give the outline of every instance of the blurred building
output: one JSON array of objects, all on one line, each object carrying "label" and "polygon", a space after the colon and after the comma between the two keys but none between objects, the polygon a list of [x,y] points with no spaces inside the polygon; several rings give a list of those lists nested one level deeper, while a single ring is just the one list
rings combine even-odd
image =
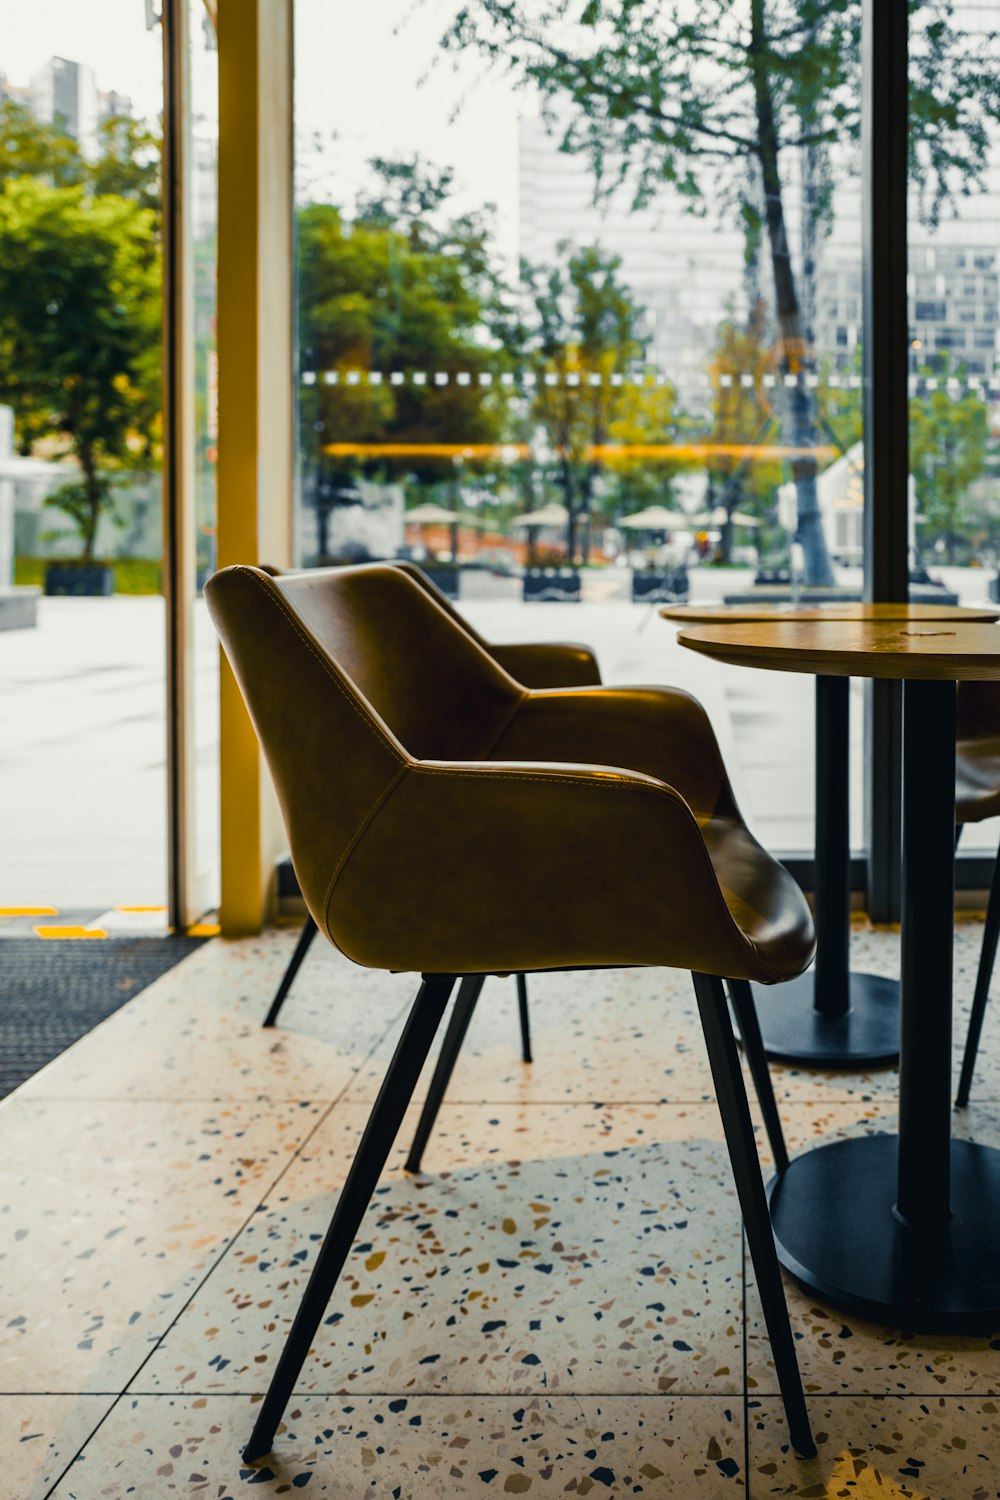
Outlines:
[{"label": "blurred building", "polygon": [[132,99],[116,90],[102,91],[97,86],[94,70],[87,65],[65,58],[54,56],[32,76],[28,86],[11,84],[4,75],[0,75],[0,98],[11,97],[28,107],[39,122],[58,125],[78,143],[85,158],[92,161],[99,153],[99,128],[104,119],[132,114]]},{"label": "blurred building", "polygon": [[702,218],[690,213],[677,193],[665,187],[646,208],[632,209],[633,189],[621,185],[596,204],[594,175],[586,155],[568,155],[559,150],[559,134],[538,117],[519,120],[519,255],[544,268],[559,259],[562,243],[575,249],[595,244],[622,259],[621,278],[646,313],[643,331],[647,360],[661,369],[683,394],[705,396],[704,370],[720,323],[730,307],[739,312],[747,301],[742,236],[738,227],[725,229],[712,214]]}]

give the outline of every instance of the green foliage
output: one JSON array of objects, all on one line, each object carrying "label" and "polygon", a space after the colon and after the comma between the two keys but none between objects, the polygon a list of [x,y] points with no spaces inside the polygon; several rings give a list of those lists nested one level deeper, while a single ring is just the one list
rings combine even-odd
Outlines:
[{"label": "green foliage", "polygon": [[[863,365],[862,348],[859,343],[855,348],[849,372],[842,373],[838,385],[832,384],[833,372],[829,359],[824,361],[819,372],[818,407],[818,422],[820,440],[828,439],[844,455],[862,438],[864,425],[862,387]],[[850,383],[853,376],[857,383]]]},{"label": "green foliage", "polygon": [[118,525],[123,523],[114,511],[114,496],[112,484],[106,474],[98,471],[89,482],[86,478],[63,485],[47,497],[44,504],[48,507],[62,511],[75,525],[82,544],[82,556],[88,559],[93,556],[97,529],[101,515],[108,512]]},{"label": "green foliage", "polygon": [[919,534],[925,544],[943,539],[949,563],[954,557],[956,545],[964,541],[971,518],[963,512],[970,485],[985,472],[988,440],[987,411],[980,395],[965,388],[964,369],[957,372],[963,394],[956,399],[946,387],[950,369],[945,362],[937,371],[923,371],[925,377],[933,375],[939,381],[938,388],[910,400],[910,468],[914,478],[918,512],[926,518]]},{"label": "green foliage", "polygon": [[[781,371],[797,375],[813,361],[802,319],[802,295],[788,250],[784,195],[788,151],[802,152],[808,180],[808,232],[829,217],[835,163],[846,155],[831,148],[859,136],[861,0],[666,0],[466,0],[443,38],[445,47],[476,50],[486,63],[540,96],[548,118],[561,121],[561,149],[589,157],[599,195],[629,183],[636,207],[647,204],[666,184],[674,188],[692,213],[715,211],[744,223],[750,261],[765,236],[770,253]],[[1000,36],[972,44],[957,25],[953,0],[909,0],[913,43],[910,110],[911,165],[926,220],[935,224],[945,204],[981,183],[988,159],[990,126],[1000,120]],[[817,461],[804,455],[792,465],[798,494],[798,533],[805,550],[808,582],[824,585],[833,582],[816,499]],[[783,398],[786,439],[807,455],[816,442],[815,399],[801,386]]]},{"label": "green foliage", "polygon": [[781,481],[781,463],[725,450],[760,446],[772,440],[779,423],[762,379],[774,369],[774,352],[767,334],[766,308],[758,300],[744,323],[738,322],[732,313],[719,325],[717,346],[707,367],[712,388],[710,443],[722,451],[706,460],[709,477],[707,508],[723,507],[727,516],[720,537],[719,561],[729,563],[732,544],[732,515],[738,510],[763,518],[773,507],[775,489]]},{"label": "green foliage", "polygon": [[[778,149],[820,148],[823,185],[815,206],[820,216],[829,208],[829,147],[860,135],[860,0],[702,0],[696,7],[673,0],[465,0],[443,41],[451,49],[475,48],[489,65],[534,89],[565,118],[563,145],[569,151],[587,151],[603,188],[628,179],[640,204],[669,182],[702,212],[723,188],[727,206],[737,203],[759,213],[759,201],[745,166],[767,151],[767,103],[776,125]],[[999,38],[973,44],[956,21],[954,0],[909,0],[912,47],[910,115],[913,180],[922,186],[926,214],[934,219],[948,200],[980,182],[989,158],[989,123],[1000,119]]]},{"label": "green foliage", "polygon": [[0,188],[8,182],[24,176],[43,178],[58,186],[67,186],[84,182],[87,172],[77,142],[57,124],[47,124],[37,121],[27,106],[9,95],[0,100]]},{"label": "green foliage", "polygon": [[[521,272],[528,305],[516,338],[537,381],[528,425],[543,431],[560,500],[569,513],[566,556],[575,561],[580,520],[589,519],[597,501],[631,510],[653,498],[662,499],[676,465],[635,460],[629,451],[639,445],[663,445],[676,432],[675,393],[671,386],[648,386],[640,334],[643,311],[620,280],[621,259],[593,245],[573,251],[566,245],[559,246],[560,261],[545,270],[523,262]],[[611,449],[601,456],[594,449]]]},{"label": "green foliage", "polygon": [[58,122],[51,124],[37,120],[27,106],[9,95],[0,100],[0,186],[24,176],[36,177],[54,186],[87,185],[94,195],[124,197],[158,213],[160,208],[159,171],[162,140],[142,122],[124,114],[106,117],[98,126],[99,150],[95,161],[86,161],[75,138],[66,133]]},{"label": "green foliage", "polygon": [[[102,565],[111,566],[114,576],[114,590],[115,594],[142,595],[158,594],[162,592],[162,568],[159,560],[140,558],[115,558]],[[43,587],[46,569],[57,559],[19,555],[15,559],[15,584]]]},{"label": "green foliage", "polygon": [[148,461],[153,451],[158,400],[160,299],[158,245],[153,211],[118,196],[94,196],[82,185],[60,187],[25,175],[5,182],[0,200],[0,398],[15,408],[18,446],[25,453],[42,437],[57,439],[80,463],[86,500],[73,490],[65,507],[79,525],[83,556],[91,557],[99,515],[111,504],[106,470]]},{"label": "green foliage", "polygon": [[161,202],[159,178],[162,141],[146,124],[130,116],[117,115],[106,117],[99,125],[100,150],[96,162],[89,164],[88,179],[94,193],[99,196],[115,196],[127,199],[158,214]]},{"label": "green foliage", "polygon": [[[318,448],[318,463],[328,476],[411,474],[429,483],[455,474],[450,457],[379,455],[380,445],[469,445],[501,442],[506,399],[494,385],[480,385],[479,375],[496,371],[497,340],[483,341],[504,304],[503,289],[491,263],[491,224],[487,213],[450,217],[446,209],[452,174],[429,172],[418,160],[393,162],[373,161],[374,183],[350,220],[336,205],[310,203],[298,213],[298,297],[303,366],[321,372],[315,387],[305,389],[300,407],[304,451]],[[426,384],[391,385],[391,372],[427,372]],[[359,443],[377,451],[354,455],[327,451],[330,444]],[[383,373],[381,385],[367,382],[370,369]],[[337,384],[324,384],[322,372],[337,372]]]}]

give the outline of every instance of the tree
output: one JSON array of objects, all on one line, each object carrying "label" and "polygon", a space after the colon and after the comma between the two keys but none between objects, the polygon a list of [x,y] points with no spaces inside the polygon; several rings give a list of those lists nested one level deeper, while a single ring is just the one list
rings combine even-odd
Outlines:
[{"label": "tree", "polygon": [[79,461],[82,479],[54,502],[62,505],[78,525],[84,558],[92,557],[100,515],[113,507],[111,473],[148,456],[153,440],[151,414],[159,409],[157,392],[160,315],[158,247],[153,212],[121,197],[91,197],[84,186],[58,187],[27,175],[5,183],[0,200],[0,399],[14,406],[21,452],[44,434],[56,434]]},{"label": "tree", "polygon": [[536,382],[530,415],[545,434],[563,503],[568,511],[567,557],[575,561],[581,522],[585,523],[588,538],[596,482],[605,461],[593,452],[614,441],[638,441],[642,435],[652,440],[650,428],[659,418],[660,442],[673,416],[674,391],[664,387],[640,402],[634,381],[625,376],[645,376],[639,330],[643,313],[619,279],[621,260],[595,245],[571,251],[569,245],[561,245],[562,262],[546,272],[524,261],[521,274],[527,297],[524,319],[514,338],[525,354]]},{"label": "tree", "polygon": [[[350,217],[334,204],[308,204],[298,214],[299,316],[304,368],[316,374],[300,407],[304,451],[315,450],[312,494],[349,493],[353,478],[403,474],[456,491],[456,465],[445,449],[501,443],[508,399],[494,378],[505,358],[491,329],[501,315],[504,288],[492,265],[490,212],[452,216],[447,209],[452,173],[432,170],[415,158],[401,161],[374,160],[373,181]],[[344,442],[368,449],[360,455],[339,451]],[[393,457],[387,445],[411,449]]]},{"label": "tree", "polygon": [[162,141],[145,123],[127,115],[109,115],[102,120],[98,128],[100,147],[97,159],[88,165],[87,178],[94,193],[99,196],[112,195],[128,199],[159,214],[161,206],[160,181],[159,181]]},{"label": "tree", "polygon": [[[807,378],[813,361],[799,278],[793,265],[784,202],[789,154],[808,154],[807,211],[814,221],[828,214],[840,144],[857,139],[860,123],[860,0],[702,0],[697,6],[677,0],[466,0],[443,40],[449,48],[476,48],[490,65],[511,71],[520,84],[538,90],[547,109],[565,118],[562,149],[589,154],[599,190],[631,181],[637,205],[647,202],[665,183],[673,186],[692,212],[705,212],[709,203],[740,216],[751,240],[764,233],[771,260],[780,372],[799,377],[785,396],[798,504],[798,536],[805,550],[808,581],[819,584],[833,579],[817,504],[815,402]],[[914,37],[910,119],[913,180],[921,185],[926,215],[933,223],[947,200],[981,182],[989,153],[989,123],[1000,119],[1000,78],[995,45],[970,47],[954,23],[952,0],[910,0]]]},{"label": "tree", "polygon": [[955,398],[948,388],[950,368],[945,361],[936,371],[924,370],[923,377],[937,379],[937,388],[910,400],[910,458],[918,508],[924,519],[924,535],[929,541],[939,537],[944,542],[948,563],[954,562],[956,544],[964,540],[962,508],[969,486],[986,471],[988,435],[986,407],[980,395],[966,387],[964,368],[957,372],[962,394]]},{"label": "tree", "polygon": [[86,177],[86,167],[75,139],[67,134],[58,123],[50,124],[38,121],[26,105],[9,95],[0,99],[0,188],[9,181],[25,176],[40,177],[59,186],[67,186],[83,182]]},{"label": "tree", "polygon": [[708,371],[712,389],[710,444],[721,451],[708,459],[708,509],[721,507],[726,513],[719,544],[720,561],[730,561],[734,513],[739,509],[760,517],[772,505],[774,492],[780,481],[780,466],[774,459],[762,462],[751,453],[733,453],[724,450],[759,447],[772,437],[778,423],[763,382],[773,369],[774,354],[766,335],[766,308],[758,299],[743,325],[732,314],[719,326],[717,347],[711,358]]}]

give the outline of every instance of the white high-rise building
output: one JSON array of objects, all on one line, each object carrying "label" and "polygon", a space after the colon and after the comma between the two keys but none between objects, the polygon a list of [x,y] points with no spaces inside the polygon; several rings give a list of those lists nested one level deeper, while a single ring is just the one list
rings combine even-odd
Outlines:
[{"label": "white high-rise building", "polygon": [[93,68],[69,59],[54,56],[33,75],[26,91],[18,91],[27,101],[36,119],[43,123],[58,124],[77,142],[84,157],[89,160],[96,159],[100,148],[99,127],[101,122],[113,116],[129,115],[133,107],[130,97],[113,90],[105,92],[98,89]]},{"label": "white high-rise building", "polygon": [[747,289],[741,229],[721,223],[709,206],[705,218],[691,214],[677,193],[666,186],[648,207],[632,210],[633,191],[626,183],[595,205],[593,173],[587,156],[561,153],[558,133],[552,132],[541,118],[522,118],[519,123],[519,247],[522,257],[543,268],[563,259],[560,244],[576,249],[595,244],[622,259],[621,278],[646,311],[645,337],[647,358],[681,389],[704,388],[703,374],[720,322],[730,309],[737,315],[746,311]]}]

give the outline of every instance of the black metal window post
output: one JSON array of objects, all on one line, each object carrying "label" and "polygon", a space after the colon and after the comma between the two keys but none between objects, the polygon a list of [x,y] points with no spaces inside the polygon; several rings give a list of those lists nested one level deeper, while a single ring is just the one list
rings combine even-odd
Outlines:
[{"label": "black metal window post", "polygon": [[[863,294],[865,493],[865,599],[872,602],[905,602],[908,597],[908,357],[909,335],[907,287],[908,0],[862,0]],[[865,819],[867,858],[867,908],[873,921],[896,921],[900,914],[900,792],[902,769],[902,697],[899,683],[875,680],[867,688],[865,735]]]}]

